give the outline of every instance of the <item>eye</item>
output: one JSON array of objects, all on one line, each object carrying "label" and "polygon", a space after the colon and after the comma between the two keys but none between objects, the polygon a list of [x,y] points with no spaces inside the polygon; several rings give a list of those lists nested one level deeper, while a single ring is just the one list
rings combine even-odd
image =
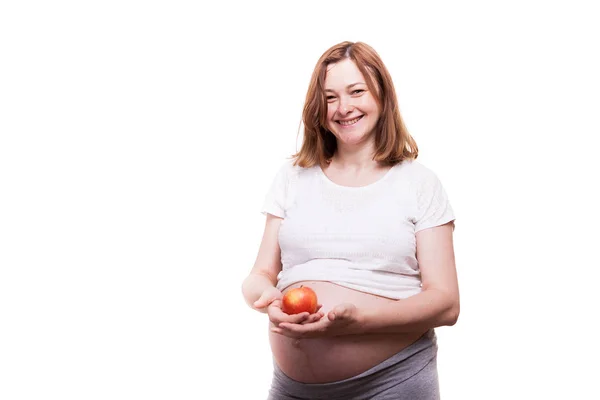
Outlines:
[{"label": "eye", "polygon": [[364,92],[366,90],[361,89],[358,89],[354,90],[350,93],[354,95],[356,94],[360,94]]},{"label": "eye", "polygon": [[335,100],[335,96],[331,95],[327,95],[329,96],[326,96],[326,100],[329,102],[333,100]]}]

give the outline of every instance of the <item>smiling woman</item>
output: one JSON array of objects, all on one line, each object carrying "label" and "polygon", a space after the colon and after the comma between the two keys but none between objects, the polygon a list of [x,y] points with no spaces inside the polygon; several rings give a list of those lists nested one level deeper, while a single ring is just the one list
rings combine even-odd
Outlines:
[{"label": "smiling woman", "polygon": [[[351,398],[356,399],[387,398],[439,399],[436,361],[437,353],[435,327],[454,324],[458,318],[459,300],[452,239],[454,215],[442,185],[435,174],[416,160],[418,153],[416,144],[405,128],[399,112],[395,92],[390,75],[376,52],[364,43],[344,42],[330,48],[317,63],[309,87],[303,114],[304,138],[301,150],[279,170],[267,195],[262,211],[266,216],[265,230],[254,267],[241,287],[246,301],[253,309],[269,314],[271,347],[274,358],[274,374],[269,399]],[[282,309],[282,299],[289,291],[302,286],[315,290],[319,303],[318,311],[288,314]]]},{"label": "smiling woman", "polygon": [[336,139],[338,148],[342,146],[353,145],[367,139],[370,133],[373,132],[378,121],[380,112],[376,98],[370,91],[361,72],[353,61],[348,58],[328,66],[325,84],[325,90],[327,102],[327,126]]}]

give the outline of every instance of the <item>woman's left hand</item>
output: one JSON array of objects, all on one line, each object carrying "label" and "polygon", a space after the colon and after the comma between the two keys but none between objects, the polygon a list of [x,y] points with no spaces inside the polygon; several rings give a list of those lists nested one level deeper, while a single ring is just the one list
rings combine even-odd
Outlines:
[{"label": "woman's left hand", "polygon": [[343,303],[335,307],[319,320],[314,322],[294,323],[282,322],[276,327],[270,328],[274,332],[292,338],[305,338],[328,337],[360,333],[360,326],[358,318],[358,312],[356,306],[350,303]]}]

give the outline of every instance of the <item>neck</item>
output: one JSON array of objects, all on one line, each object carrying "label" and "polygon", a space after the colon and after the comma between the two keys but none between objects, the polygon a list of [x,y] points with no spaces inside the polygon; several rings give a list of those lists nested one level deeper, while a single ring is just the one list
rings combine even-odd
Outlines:
[{"label": "neck", "polygon": [[379,163],[373,159],[374,151],[374,144],[371,140],[361,145],[349,146],[339,142],[338,144],[336,152],[332,158],[331,164],[335,164],[341,168],[362,169],[367,169],[379,167]]}]

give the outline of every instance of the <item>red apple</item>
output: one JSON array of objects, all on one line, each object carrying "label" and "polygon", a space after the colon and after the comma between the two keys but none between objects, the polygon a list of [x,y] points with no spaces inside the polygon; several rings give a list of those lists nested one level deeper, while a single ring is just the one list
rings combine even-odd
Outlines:
[{"label": "red apple", "polygon": [[316,312],[318,306],[316,293],[311,288],[302,286],[300,287],[289,290],[283,297],[282,302],[282,310],[288,314],[298,314],[304,312],[308,312],[312,314]]}]

